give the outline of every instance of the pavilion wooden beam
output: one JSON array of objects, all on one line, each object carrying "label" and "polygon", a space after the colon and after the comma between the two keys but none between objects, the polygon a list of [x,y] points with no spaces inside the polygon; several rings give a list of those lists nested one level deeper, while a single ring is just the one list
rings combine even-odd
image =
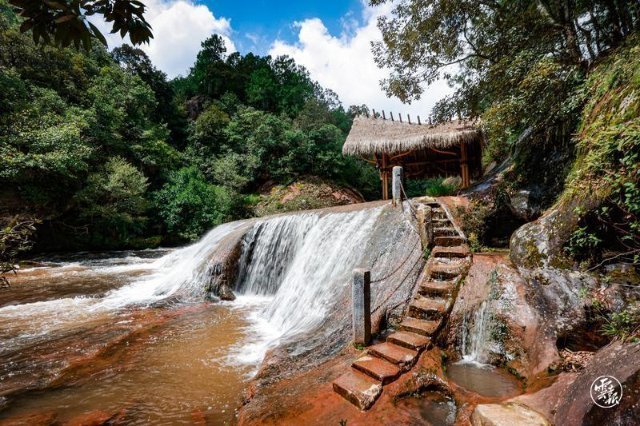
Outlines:
[{"label": "pavilion wooden beam", "polygon": [[461,170],[462,188],[466,188],[470,185],[470,181],[468,161],[467,144],[462,142],[461,147],[461,155],[460,164]]},{"label": "pavilion wooden beam", "polygon": [[382,154],[381,176],[382,184],[382,194],[383,200],[389,200],[389,173],[388,166],[389,162],[388,158],[388,154]]}]

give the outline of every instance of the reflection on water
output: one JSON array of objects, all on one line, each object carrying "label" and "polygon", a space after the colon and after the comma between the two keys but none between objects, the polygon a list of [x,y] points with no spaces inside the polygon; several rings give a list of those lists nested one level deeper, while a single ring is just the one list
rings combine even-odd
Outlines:
[{"label": "reflection on water", "polygon": [[44,266],[24,269],[11,281],[12,287],[0,294],[0,404],[3,396],[9,396],[0,420],[54,411],[58,421],[63,422],[80,415],[99,416],[114,416],[125,424],[188,424],[203,420],[211,424],[227,424],[233,421],[235,408],[241,403],[242,390],[254,365],[238,364],[228,357],[252,332],[247,318],[266,304],[264,300],[233,304],[190,303],[173,301],[149,306],[125,306],[118,309],[96,309],[103,297],[153,273],[152,264],[167,251],[144,251],[94,256],[84,255],[69,259],[43,259]]},{"label": "reflection on water", "polygon": [[487,397],[498,397],[503,398],[515,396],[521,393],[521,386],[515,377],[504,371],[491,366],[474,363],[461,362],[448,365],[446,371],[447,376],[455,383],[459,386],[468,390]]}]

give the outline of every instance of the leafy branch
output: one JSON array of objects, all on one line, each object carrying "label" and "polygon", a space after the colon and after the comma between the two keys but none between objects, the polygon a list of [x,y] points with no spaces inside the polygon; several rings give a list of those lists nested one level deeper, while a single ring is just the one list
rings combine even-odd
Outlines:
[{"label": "leafy branch", "polygon": [[29,250],[33,247],[33,242],[32,237],[36,230],[36,226],[41,221],[31,218],[20,218],[16,216],[10,220],[6,226],[0,230],[0,287],[9,287],[8,279],[4,275],[7,273],[16,273],[16,268],[15,264],[17,259],[20,254]]}]

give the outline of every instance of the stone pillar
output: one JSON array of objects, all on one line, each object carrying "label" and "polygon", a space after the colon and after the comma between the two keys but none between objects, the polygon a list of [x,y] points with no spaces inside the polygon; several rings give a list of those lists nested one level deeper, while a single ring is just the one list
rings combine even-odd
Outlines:
[{"label": "stone pillar", "polygon": [[353,273],[352,295],[353,323],[353,336],[354,344],[365,346],[370,342],[371,334],[370,281],[370,271],[363,269],[355,269]]},{"label": "stone pillar", "polygon": [[422,204],[420,204],[417,209],[417,214],[418,229],[423,249],[432,246],[433,242],[433,226],[432,207]]},{"label": "stone pillar", "polygon": [[400,166],[394,166],[392,173],[392,191],[393,205],[394,207],[402,203],[402,189],[401,189],[403,173],[403,168]]}]

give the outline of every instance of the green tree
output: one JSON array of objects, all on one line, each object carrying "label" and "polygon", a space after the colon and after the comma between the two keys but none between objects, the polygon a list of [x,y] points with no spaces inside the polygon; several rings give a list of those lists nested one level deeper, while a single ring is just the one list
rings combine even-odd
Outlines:
[{"label": "green tree", "polygon": [[175,96],[174,89],[167,79],[166,74],[155,67],[145,52],[140,49],[125,44],[114,49],[111,53],[114,59],[126,70],[138,76],[153,91],[156,103],[153,117],[155,121],[166,124],[171,133],[171,138],[173,146],[182,146],[182,142],[186,136],[186,128],[187,124],[186,117],[183,110],[177,106]]},{"label": "green tree", "polygon": [[148,180],[139,170],[122,158],[116,157],[109,159],[105,166],[104,171],[90,174],[86,186],[75,197],[80,213],[80,218],[85,219],[89,225],[93,238],[100,244],[115,245],[126,244],[132,237],[142,234],[146,221],[145,213],[148,206],[145,196],[148,185]]},{"label": "green tree", "polygon": [[197,168],[190,166],[179,170],[170,174],[169,180],[162,189],[156,192],[154,196],[156,208],[164,221],[168,231],[186,240],[195,240],[211,227],[229,221],[237,207],[233,195],[223,188],[207,183],[203,174]]}]

